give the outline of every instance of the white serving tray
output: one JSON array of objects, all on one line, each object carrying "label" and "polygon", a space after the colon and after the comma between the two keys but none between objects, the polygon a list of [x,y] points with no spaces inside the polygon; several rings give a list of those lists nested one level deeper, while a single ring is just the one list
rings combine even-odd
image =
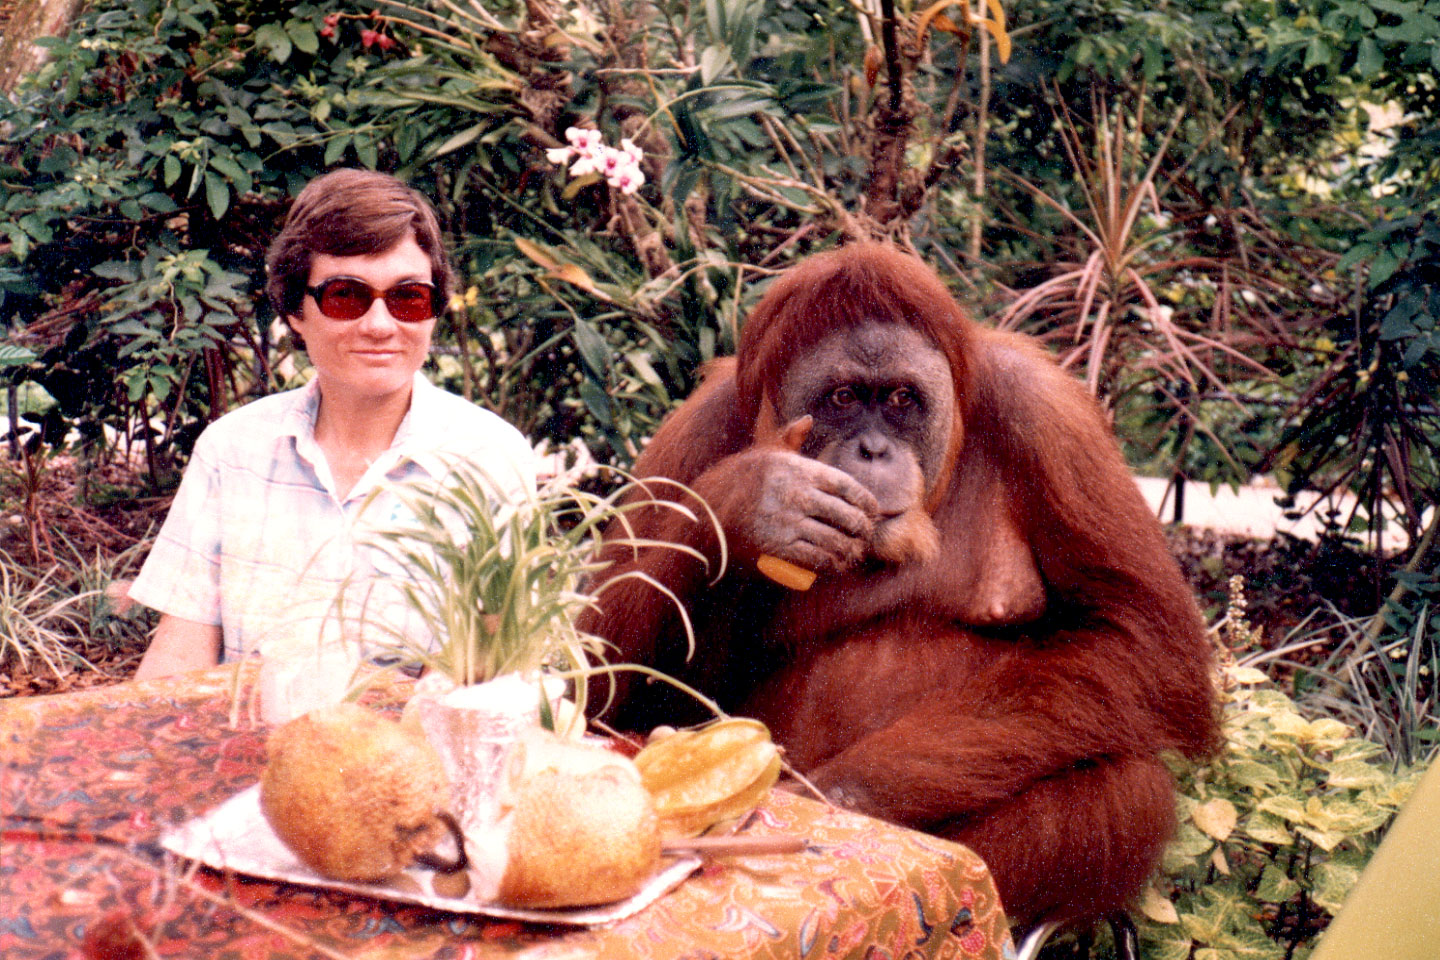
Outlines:
[{"label": "white serving tray", "polygon": [[271,880],[343,891],[386,900],[419,905],[442,910],[522,921],[583,926],[604,924],[632,916],[677,886],[701,864],[698,856],[668,859],[639,892],[624,900],[593,907],[553,909],[522,909],[470,898],[454,898],[435,893],[430,883],[432,872],[422,868],[408,868],[398,879],[382,884],[354,883],[325,878],[304,865],[274,833],[259,806],[258,782],[206,813],[164,833],[159,841],[167,850],[217,869]]}]

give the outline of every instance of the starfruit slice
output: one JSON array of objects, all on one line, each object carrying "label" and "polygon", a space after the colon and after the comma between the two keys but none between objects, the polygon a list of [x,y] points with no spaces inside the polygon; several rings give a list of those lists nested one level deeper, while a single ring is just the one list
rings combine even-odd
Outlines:
[{"label": "starfruit slice", "polygon": [[664,835],[671,837],[694,837],[719,822],[740,817],[756,806],[778,779],[781,768],[780,754],[764,724],[745,718],[725,718],[698,728],[679,731],[646,745],[633,759],[643,782],[652,795]]}]

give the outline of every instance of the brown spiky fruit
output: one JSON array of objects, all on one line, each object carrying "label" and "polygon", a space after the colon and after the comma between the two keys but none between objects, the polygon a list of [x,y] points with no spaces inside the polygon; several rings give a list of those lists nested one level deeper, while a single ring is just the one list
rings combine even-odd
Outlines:
[{"label": "brown spiky fruit", "polygon": [[316,709],[276,728],[268,739],[269,760],[261,780],[260,803],[264,815],[279,838],[310,868],[331,879],[376,883],[396,876],[420,854],[431,850],[447,831],[439,817],[449,802],[448,782],[439,756],[422,734],[356,705],[347,703]]}]

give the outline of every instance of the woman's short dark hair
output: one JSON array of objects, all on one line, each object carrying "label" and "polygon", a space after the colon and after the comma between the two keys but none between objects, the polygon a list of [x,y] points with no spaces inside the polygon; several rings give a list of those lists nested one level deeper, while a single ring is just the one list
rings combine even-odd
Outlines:
[{"label": "woman's short dark hair", "polygon": [[338,169],[310,181],[293,203],[281,233],[270,246],[266,258],[267,275],[266,290],[277,312],[283,317],[299,316],[315,255],[362,256],[385,253],[412,233],[419,247],[429,255],[439,311],[448,301],[453,283],[453,271],[448,261],[435,210],[423,195],[392,176],[368,170]]}]

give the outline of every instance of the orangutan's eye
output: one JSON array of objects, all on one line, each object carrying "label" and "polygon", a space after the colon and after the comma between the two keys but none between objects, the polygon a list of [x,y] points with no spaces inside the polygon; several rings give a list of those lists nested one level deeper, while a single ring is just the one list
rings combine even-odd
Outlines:
[{"label": "orangutan's eye", "polygon": [[856,390],[850,386],[845,386],[837,389],[832,392],[829,399],[831,404],[837,408],[847,408],[859,403],[859,398]]},{"label": "orangutan's eye", "polygon": [[887,398],[888,405],[894,408],[904,409],[913,406],[917,401],[915,393],[909,388],[902,387],[892,391]]}]

